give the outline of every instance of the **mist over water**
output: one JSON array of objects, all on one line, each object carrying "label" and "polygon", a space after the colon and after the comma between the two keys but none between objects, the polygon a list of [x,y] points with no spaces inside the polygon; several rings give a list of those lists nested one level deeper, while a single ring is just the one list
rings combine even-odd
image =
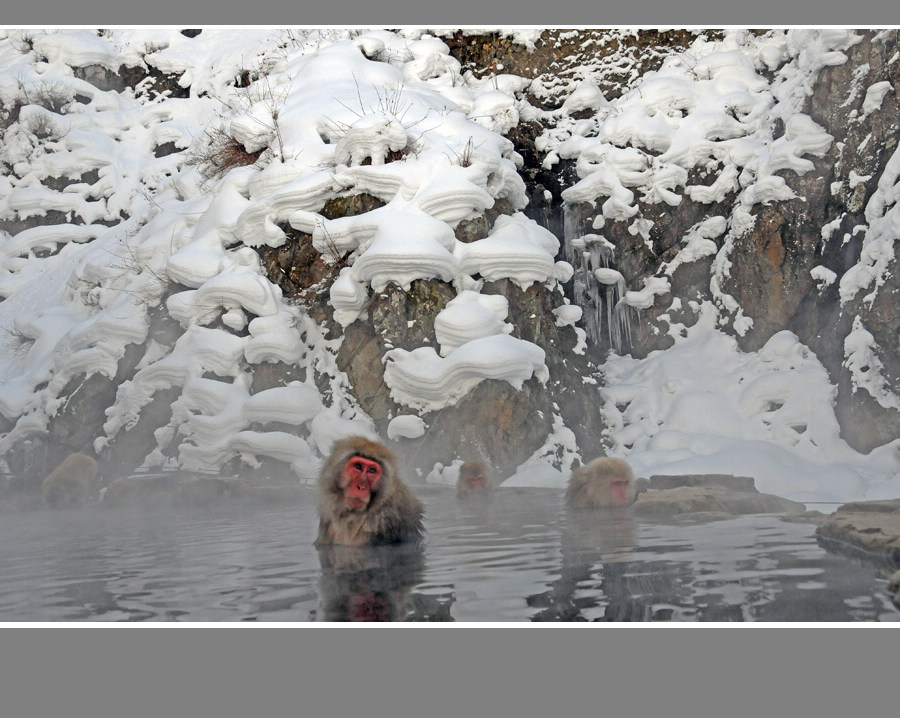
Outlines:
[{"label": "mist over water", "polygon": [[697,525],[652,524],[625,516],[586,519],[566,513],[560,490],[500,489],[486,505],[460,501],[449,487],[415,487],[427,507],[426,538],[421,546],[317,550],[313,546],[317,525],[314,490],[294,502],[278,505],[227,501],[205,509],[191,507],[38,511],[4,514],[0,526],[0,622],[189,621],[193,622],[394,620],[455,621],[899,621],[900,614],[885,594],[886,581],[876,567],[825,552],[814,540],[814,527],[761,514]]}]

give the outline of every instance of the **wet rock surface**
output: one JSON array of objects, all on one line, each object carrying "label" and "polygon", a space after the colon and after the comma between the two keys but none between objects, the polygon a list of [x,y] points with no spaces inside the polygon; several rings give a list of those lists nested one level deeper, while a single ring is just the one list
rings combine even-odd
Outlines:
[{"label": "wet rock surface", "polygon": [[647,481],[638,483],[639,493],[630,511],[635,517],[668,520],[697,522],[729,518],[737,515],[760,513],[804,514],[805,505],[775,495],[762,493],[756,489],[754,480],[750,477],[711,474],[707,475],[654,475]]},{"label": "wet rock surface", "polygon": [[887,591],[892,603],[900,609],[900,569],[893,574],[889,580]]},{"label": "wet rock surface", "polygon": [[100,501],[101,507],[113,509],[132,507],[159,506],[211,506],[228,500],[288,504],[310,494],[310,488],[296,484],[263,483],[246,478],[199,475],[177,471],[117,478],[105,488]]},{"label": "wet rock surface", "polygon": [[854,502],[843,505],[830,515],[817,529],[816,536],[819,543],[828,550],[895,567],[900,567],[900,499],[878,501]]}]

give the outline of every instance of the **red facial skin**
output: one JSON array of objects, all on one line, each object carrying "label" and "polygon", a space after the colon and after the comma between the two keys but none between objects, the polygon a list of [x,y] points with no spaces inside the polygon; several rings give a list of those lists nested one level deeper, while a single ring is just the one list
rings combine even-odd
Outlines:
[{"label": "red facial skin", "polygon": [[381,480],[382,468],[378,462],[359,456],[353,456],[348,461],[344,469],[342,485],[344,489],[344,497],[346,505],[353,510],[362,510],[366,509],[371,499],[371,493]]},{"label": "red facial skin", "polygon": [[610,482],[610,491],[616,503],[623,505],[628,504],[628,499],[627,494],[629,483],[626,478],[618,477],[614,477]]},{"label": "red facial skin", "polygon": [[483,475],[481,474],[467,478],[467,484],[469,488],[475,490],[485,488],[485,480]]}]

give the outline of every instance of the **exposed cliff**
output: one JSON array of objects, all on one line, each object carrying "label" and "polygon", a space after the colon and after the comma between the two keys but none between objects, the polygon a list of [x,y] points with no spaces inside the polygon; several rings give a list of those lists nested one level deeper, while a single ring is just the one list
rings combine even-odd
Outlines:
[{"label": "exposed cliff", "polygon": [[[739,80],[720,94],[730,127],[710,122],[691,148],[698,155],[685,161],[648,126],[647,137],[617,132],[616,115],[639,105],[650,127],[660,107],[687,121],[696,108],[703,79],[710,84],[730,71],[693,58],[692,45],[721,40],[721,33],[565,31],[544,32],[530,51],[499,35],[471,38],[458,33],[448,42],[473,71],[499,64],[532,77],[533,101],[545,110],[530,129],[520,124],[511,134],[523,156],[531,159],[522,173],[554,194],[548,203],[532,202],[532,211],[567,238],[589,235],[599,249],[582,264],[576,251],[569,255],[578,269],[606,266],[621,273],[622,291],[598,290],[590,271],[575,273],[573,299],[598,318],[592,336],[596,344],[640,356],[672,346],[671,323],[693,324],[702,300],[716,302],[721,326],[736,336],[743,350],[757,350],[776,333],[788,328],[818,355],[837,386],[836,410],[845,440],[863,452],[900,437],[900,306],[896,271],[898,227],[894,211],[900,130],[897,84],[900,61],[897,31],[866,30],[834,45],[825,61],[813,61],[813,48],[824,39],[812,33],[783,38],[785,53],[761,52],[752,73],[765,88],[767,112],[758,150],[783,183],[776,194],[755,197],[763,170],[749,145],[741,151],[733,141],[753,135],[751,83]],[[620,217],[600,205],[615,193],[601,190],[587,203],[576,193],[566,203],[563,192],[599,172],[584,161],[588,151],[611,160],[614,150],[632,150],[632,173],[680,170],[667,196],[638,195]],[[664,76],[666,57],[671,66],[695,63],[686,74],[698,82],[661,102],[609,103],[627,92],[642,94],[640,78]],[[817,148],[812,141],[792,158],[775,157],[766,148],[779,146],[790,154],[790,142],[810,129],[824,140]],[[573,158],[550,165],[533,140],[550,138],[555,153],[569,141]],[[650,303],[623,302],[625,291],[652,287]],[[650,185],[646,176],[628,182],[621,171],[619,190]],[[802,72],[789,75],[786,61],[792,55]],[[781,31],[754,31],[756,37],[781,35]],[[616,322],[631,325],[627,338]],[[632,316],[616,320],[615,311]],[[681,251],[693,243],[699,251]]]},{"label": "exposed cliff", "polygon": [[[863,453],[900,437],[900,310],[897,303],[899,33],[893,31],[549,31],[538,33],[260,31],[248,34],[242,57],[218,56],[217,30],[129,34],[125,31],[6,32],[1,52],[20,75],[1,84],[4,177],[1,192],[5,374],[0,393],[0,447],[15,482],[33,490],[47,470],[73,450],[97,454],[107,479],[145,465],[309,479],[334,435],[357,430],[394,441],[407,471],[420,477],[480,454],[504,477],[537,460],[566,475],[574,462],[632,445],[609,437],[610,417],[639,425],[603,388],[608,350],[640,359],[669,348],[708,313],[747,352],[784,345],[778,334],[789,329],[829,372],[842,438]],[[810,419],[802,411],[782,422],[802,436]],[[782,407],[775,395],[761,412]]]}]

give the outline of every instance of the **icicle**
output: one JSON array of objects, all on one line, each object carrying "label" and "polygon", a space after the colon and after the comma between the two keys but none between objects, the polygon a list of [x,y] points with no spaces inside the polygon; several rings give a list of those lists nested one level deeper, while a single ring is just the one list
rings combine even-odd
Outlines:
[{"label": "icicle", "polygon": [[596,344],[605,340],[617,352],[621,353],[626,346],[630,346],[631,328],[629,311],[619,304],[627,289],[624,278],[612,265],[615,254],[615,246],[604,237],[590,231],[595,227],[587,222],[586,211],[581,205],[564,204],[562,208],[563,220],[563,250],[565,259],[575,268],[573,280],[573,301],[582,308],[585,330],[589,339]]},{"label": "icicle", "polygon": [[627,304],[624,300],[620,299],[616,303],[614,308],[615,318],[613,325],[612,334],[613,338],[612,345],[617,353],[622,353],[626,347],[631,347],[632,337],[632,318],[639,310]]}]

